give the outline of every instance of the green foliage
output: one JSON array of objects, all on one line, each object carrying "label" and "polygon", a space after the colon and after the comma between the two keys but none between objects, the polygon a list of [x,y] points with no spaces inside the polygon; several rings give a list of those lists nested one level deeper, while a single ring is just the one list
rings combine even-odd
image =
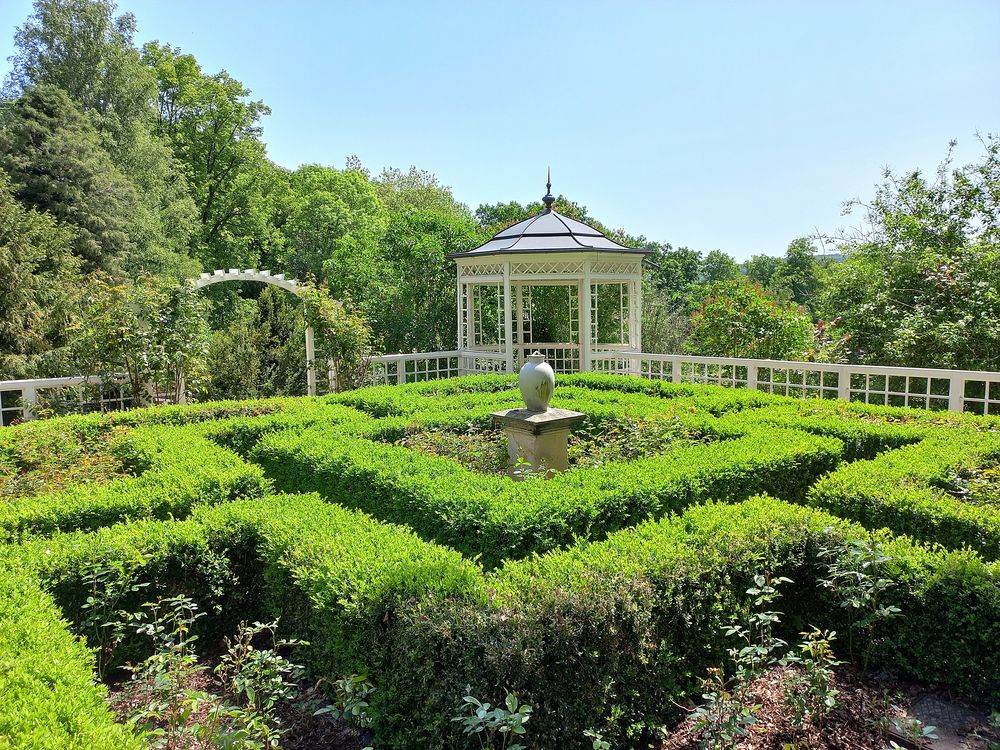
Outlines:
[{"label": "green foliage", "polygon": [[839,605],[848,611],[849,656],[854,659],[854,637],[857,633],[859,643],[865,644],[862,653],[863,667],[867,669],[870,651],[878,647],[877,628],[885,620],[899,615],[900,608],[887,602],[887,595],[896,584],[890,579],[885,577],[885,567],[890,558],[879,547],[864,540],[853,540],[834,548],[823,548],[820,553],[827,561],[827,577],[822,580],[822,585],[832,591]]},{"label": "green foliage", "polygon": [[150,42],[142,49],[142,60],[155,77],[157,94],[155,115],[157,132],[168,141],[177,160],[183,167],[196,209],[196,230],[192,239],[192,254],[210,268],[245,267],[252,264],[276,242],[274,229],[269,225],[273,210],[265,194],[265,182],[271,179],[275,170],[266,159],[260,119],[271,112],[263,102],[250,99],[250,90],[227,73],[204,74],[194,57],[168,45]]},{"label": "green foliage", "polygon": [[290,176],[292,202],[288,219],[282,229],[288,244],[295,251],[286,260],[287,268],[297,275],[326,279],[337,297],[359,293],[369,284],[379,284],[377,244],[386,228],[387,213],[375,189],[361,172],[350,169],[341,171],[330,167],[307,165],[301,167]]},{"label": "green foliage", "polygon": [[295,296],[273,286],[265,286],[257,299],[240,299],[223,313],[223,318],[210,336],[205,370],[210,374],[203,394],[208,401],[224,398],[255,398],[276,396],[280,394],[299,396],[306,394],[306,370],[304,352],[304,316]]},{"label": "green foliage", "polygon": [[[366,320],[339,301],[332,298],[325,285],[316,286],[310,283],[303,283],[299,295],[303,301],[306,321],[314,329],[318,363],[329,362],[336,374],[338,390],[358,387],[363,383],[367,372],[367,357],[370,353],[372,341],[372,332]],[[317,369],[321,372],[326,369],[317,364]]]},{"label": "green foliage", "polygon": [[143,67],[133,43],[136,26],[136,18],[129,12],[114,18],[115,4],[101,0],[36,0],[31,15],[15,34],[16,55],[3,93],[13,99],[33,86],[50,85],[60,88],[86,111],[95,113],[100,127],[108,131],[120,146],[130,126],[148,117],[148,103],[154,91],[152,78]]},{"label": "green foliage", "polygon": [[1000,227],[998,204],[1000,193],[1000,144],[993,135],[983,139],[983,158],[977,163],[953,169],[949,155],[930,181],[917,171],[898,175],[887,170],[874,198],[864,205],[853,201],[848,207],[865,209],[865,225],[856,237],[841,239],[841,250],[848,254],[845,262],[833,268],[820,305],[827,317],[841,317],[860,361],[911,366],[995,370],[1000,366],[996,335],[1000,319],[999,277]]},{"label": "green foliage", "polygon": [[396,523],[405,523],[427,537],[480,558],[490,568],[507,559],[571,543],[577,535],[600,536],[649,517],[655,517],[707,498],[743,499],[756,492],[771,491],[790,497],[799,496],[812,480],[837,464],[841,445],[835,440],[788,431],[763,443],[756,435],[707,444],[679,446],[669,453],[626,463],[616,463],[574,470],[539,484],[521,485],[499,476],[482,476],[446,459],[421,455],[401,447],[354,438],[341,429],[318,426],[294,433],[277,433],[264,437],[251,454],[283,491],[317,492]]},{"label": "green foliage", "polygon": [[358,299],[364,301],[364,309],[380,340],[384,351],[391,352],[450,350],[455,347],[457,309],[455,292],[455,266],[446,255],[472,249],[481,238],[474,223],[468,217],[449,210],[428,211],[409,208],[391,213],[378,260],[378,281],[366,292],[359,290]]},{"label": "green foliage", "polygon": [[760,705],[747,705],[737,693],[730,691],[720,669],[710,667],[708,677],[702,680],[701,686],[704,703],[692,711],[693,727],[699,734],[699,747],[709,750],[731,750],[736,747],[740,740],[748,735],[750,728],[757,720],[754,713],[760,709]]},{"label": "green foliage", "polygon": [[140,750],[145,744],[127,727],[116,723],[104,701],[106,691],[93,680],[93,659],[85,644],[70,634],[56,605],[23,571],[5,568],[0,576],[0,673],[0,692],[6,697],[0,706],[0,734],[8,747],[26,750],[37,748],[64,748],[68,750]]},{"label": "green foliage", "polygon": [[790,652],[780,661],[784,665],[794,665],[796,669],[792,671],[786,679],[785,702],[792,710],[792,720],[797,728],[802,729],[809,723],[821,731],[825,717],[838,705],[836,698],[840,691],[832,686],[833,668],[843,663],[835,658],[831,643],[836,637],[836,631],[822,631],[814,627],[811,631],[801,633],[802,640],[799,645],[798,652]]},{"label": "green foliage", "polygon": [[168,280],[145,276],[133,282],[119,282],[104,274],[94,274],[82,292],[81,309],[71,328],[71,344],[74,360],[83,373],[109,379],[118,374],[124,374],[134,403],[142,404],[148,401],[147,387],[155,385],[177,397],[174,391],[177,373],[182,373],[185,383],[196,388],[205,377],[207,326],[205,301],[192,289],[177,286]]},{"label": "green foliage", "polygon": [[31,376],[53,376],[65,373],[65,322],[71,311],[73,289],[79,282],[79,259],[72,254],[73,231],[57,223],[50,214],[23,207],[15,198],[7,173],[0,169],[0,378],[13,379]]},{"label": "green foliage", "polygon": [[[452,718],[453,722],[459,723],[464,734],[476,738],[481,749],[488,750],[527,750],[518,740],[526,734],[525,724],[531,718],[531,706],[520,703],[514,694],[508,693],[503,705],[494,707],[488,702],[482,702],[472,695],[466,695],[462,698],[465,711]],[[471,691],[471,685],[466,688]]]},{"label": "green foliage", "polygon": [[137,210],[138,196],[135,187],[113,162],[103,147],[98,132],[87,117],[66,93],[51,84],[27,89],[13,104],[0,133],[0,164],[10,176],[16,198],[28,207],[47,212],[74,230],[73,253],[83,261],[85,269],[106,268],[121,270],[138,249],[129,225]]},{"label": "green foliage", "polygon": [[743,279],[721,282],[712,286],[700,307],[691,317],[692,331],[684,345],[687,352],[708,356],[744,357],[760,359],[797,359],[806,349],[812,340],[812,327],[808,316],[802,313],[794,305],[781,305],[759,288]]},{"label": "green foliage", "polygon": [[329,715],[333,718],[342,720],[354,729],[371,727],[372,719],[368,712],[369,706],[369,700],[375,692],[375,688],[367,678],[362,675],[353,674],[336,680],[323,679],[319,684],[328,684],[332,693],[333,703],[316,711],[314,715]]},{"label": "green foliage", "polygon": [[146,427],[132,433],[122,451],[125,465],[138,476],[117,479],[101,484],[76,484],[62,490],[39,495],[11,498],[0,505],[0,538],[7,540],[37,534],[47,534],[59,530],[94,529],[126,519],[148,517],[156,518],[183,517],[198,503],[220,503],[234,498],[261,496],[270,486],[258,467],[247,464],[232,452],[200,437],[196,429]]},{"label": "green foliage", "polygon": [[[573,749],[651,743],[711,666],[731,665],[744,686],[786,650],[775,645],[807,633],[787,662],[788,698],[802,723],[817,726],[836,698],[829,675],[834,659],[831,630],[849,634],[851,650],[874,666],[988,701],[996,700],[1000,614],[997,565],[968,549],[950,550],[867,529],[819,509],[746,494],[763,486],[800,501],[811,485],[842,474],[845,454],[918,464],[909,453],[923,448],[936,467],[921,480],[956,500],[995,456],[993,420],[823,401],[804,403],[757,393],[596,375],[566,377],[559,398],[591,415],[583,430],[596,435],[605,423],[625,449],[637,438],[619,423],[656,425],[640,455],[664,438],[674,447],[664,456],[637,455],[526,484],[474,474],[449,461],[390,444],[420,430],[483,429],[491,411],[518,402],[511,376],[477,377],[371,389],[313,399],[195,405],[71,418],[13,428],[0,439],[0,466],[59,466],[60,441],[71,452],[120,428],[129,429],[115,454],[133,476],[4,503],[8,543],[0,546],[0,579],[16,574],[39,580],[109,669],[127,659],[140,662],[152,653],[133,633],[94,627],[109,609],[133,611],[143,602],[183,595],[205,606],[190,635],[233,633],[239,621],[279,622],[289,640],[304,640],[301,663],[333,690],[335,708],[370,726],[380,747],[463,747],[462,723],[451,721],[463,696],[516,695],[532,712],[522,744]],[[273,731],[260,697],[290,682],[273,655],[250,655],[245,632],[232,641],[255,696],[234,688],[214,726]],[[747,691],[722,677],[713,711],[719,720],[746,715]],[[319,495],[257,497],[268,487],[263,473],[235,454],[259,459],[277,483],[319,488]],[[74,704],[77,722],[103,721],[101,712]],[[709,436],[713,442],[677,445],[677,436]],[[35,644],[17,651],[18,659],[51,646]],[[48,675],[64,667],[43,657],[40,662]],[[460,554],[480,554],[486,570]],[[781,607],[772,603],[780,580]],[[179,716],[191,706],[167,707]]]},{"label": "green foliage", "polygon": [[[195,208],[180,168],[166,144],[152,131],[150,106],[155,90],[154,80],[141,61],[133,42],[137,20],[129,13],[114,18],[115,4],[101,0],[36,0],[33,14],[15,34],[16,53],[5,93],[8,98],[20,97],[34,113],[27,122],[33,138],[20,158],[34,171],[21,187],[29,204],[51,209],[56,216],[79,228],[76,250],[93,265],[115,272],[193,273],[194,268],[187,258],[187,242],[194,226]],[[51,123],[38,113],[50,112],[56,119]],[[100,248],[100,259],[87,254]],[[39,142],[52,130],[45,147]]]},{"label": "green foliage", "polygon": [[1000,559],[1000,510],[994,502],[981,503],[973,502],[961,485],[956,485],[957,471],[990,470],[1000,457],[1000,442],[994,432],[977,433],[970,430],[937,431],[922,442],[882,454],[872,460],[847,464],[815,483],[808,492],[808,502],[844,517],[853,519],[872,529],[887,527],[923,540],[954,548],[971,547],[988,559]]}]

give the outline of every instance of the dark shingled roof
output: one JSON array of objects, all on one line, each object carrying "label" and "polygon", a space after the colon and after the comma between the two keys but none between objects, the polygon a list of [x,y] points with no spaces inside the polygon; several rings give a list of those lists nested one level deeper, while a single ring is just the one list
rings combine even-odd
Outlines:
[{"label": "dark shingled roof", "polygon": [[648,249],[626,247],[610,239],[594,228],[574,219],[561,215],[550,207],[554,201],[550,191],[543,200],[547,207],[540,214],[520,222],[499,232],[483,245],[468,251],[450,254],[448,258],[464,258],[506,254],[560,252],[580,252],[595,251],[616,253],[643,254],[650,253]]}]

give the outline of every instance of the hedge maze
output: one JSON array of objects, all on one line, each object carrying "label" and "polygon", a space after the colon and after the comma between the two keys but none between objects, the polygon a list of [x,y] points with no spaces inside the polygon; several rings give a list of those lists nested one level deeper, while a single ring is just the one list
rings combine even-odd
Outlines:
[{"label": "hedge maze", "polygon": [[[530,738],[539,747],[583,748],[583,730],[599,728],[610,738],[632,737],[671,720],[706,668],[726,658],[722,627],[743,606],[748,581],[765,570],[794,580],[780,599],[788,629],[849,627],[842,601],[820,581],[830,559],[857,542],[878,547],[888,558],[878,573],[893,582],[892,603],[902,611],[862,647],[874,664],[990,703],[1000,698],[1000,420],[823,401],[796,401],[753,392],[580,374],[561,378],[554,405],[584,412],[592,433],[608,420],[673,421],[687,438],[652,456],[582,466],[551,479],[518,482],[403,446],[402,438],[421,429],[470,432],[488,428],[490,412],[520,403],[511,377],[476,377],[372,388],[333,396],[164,408],[32,423],[0,432],[0,695],[0,733],[13,747],[138,748],[142,742],[113,719],[94,674],[94,653],[101,635],[89,627],[88,572],[100,567],[117,579],[143,584],[141,599],[183,591],[201,603],[205,634],[225,633],[240,619],[280,619],[285,634],[309,641],[305,663],[314,677],[364,674],[377,686],[371,707],[380,748],[461,748],[453,717],[466,685],[493,702],[509,690],[534,706]],[[79,469],[68,482],[39,446],[59,443],[80,447]],[[89,477],[87,449],[113,430],[116,438]],[[32,491],[11,494],[1,491],[34,471]]]}]

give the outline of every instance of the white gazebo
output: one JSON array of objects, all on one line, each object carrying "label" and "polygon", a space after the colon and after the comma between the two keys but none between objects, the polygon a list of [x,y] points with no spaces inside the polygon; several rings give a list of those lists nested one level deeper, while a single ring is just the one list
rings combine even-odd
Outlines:
[{"label": "white gazebo", "polygon": [[545,210],[500,232],[483,245],[472,250],[450,255],[457,265],[459,368],[463,372],[515,371],[534,349],[543,353],[556,372],[590,371],[594,354],[601,352],[641,353],[641,286],[643,257],[650,251],[622,246],[594,228],[554,211],[550,181],[543,199]]}]

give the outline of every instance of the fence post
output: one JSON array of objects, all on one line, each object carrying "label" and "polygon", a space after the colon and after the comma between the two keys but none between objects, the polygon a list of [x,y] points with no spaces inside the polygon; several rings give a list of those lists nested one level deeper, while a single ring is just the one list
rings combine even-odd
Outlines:
[{"label": "fence post", "polygon": [[838,398],[845,401],[850,401],[851,372],[844,366],[837,369],[838,381]]},{"label": "fence post", "polygon": [[954,376],[949,378],[949,411],[963,412],[965,382],[964,378]]},{"label": "fence post", "polygon": [[396,384],[404,384],[406,381],[406,361],[401,359],[397,360],[396,367],[397,371],[396,374]]},{"label": "fence post", "polygon": [[680,357],[675,357],[671,359],[671,374],[672,382],[677,383],[681,383],[681,372]]},{"label": "fence post", "polygon": [[37,404],[37,393],[34,386],[24,386],[21,390],[21,397],[22,405],[21,412],[23,420],[27,421],[36,418],[32,408]]},{"label": "fence post", "polygon": [[[746,386],[748,390],[757,390],[758,374],[758,367],[756,363],[749,363],[747,366],[747,381]],[[735,371],[736,365],[733,366],[734,382],[735,384]]]}]

